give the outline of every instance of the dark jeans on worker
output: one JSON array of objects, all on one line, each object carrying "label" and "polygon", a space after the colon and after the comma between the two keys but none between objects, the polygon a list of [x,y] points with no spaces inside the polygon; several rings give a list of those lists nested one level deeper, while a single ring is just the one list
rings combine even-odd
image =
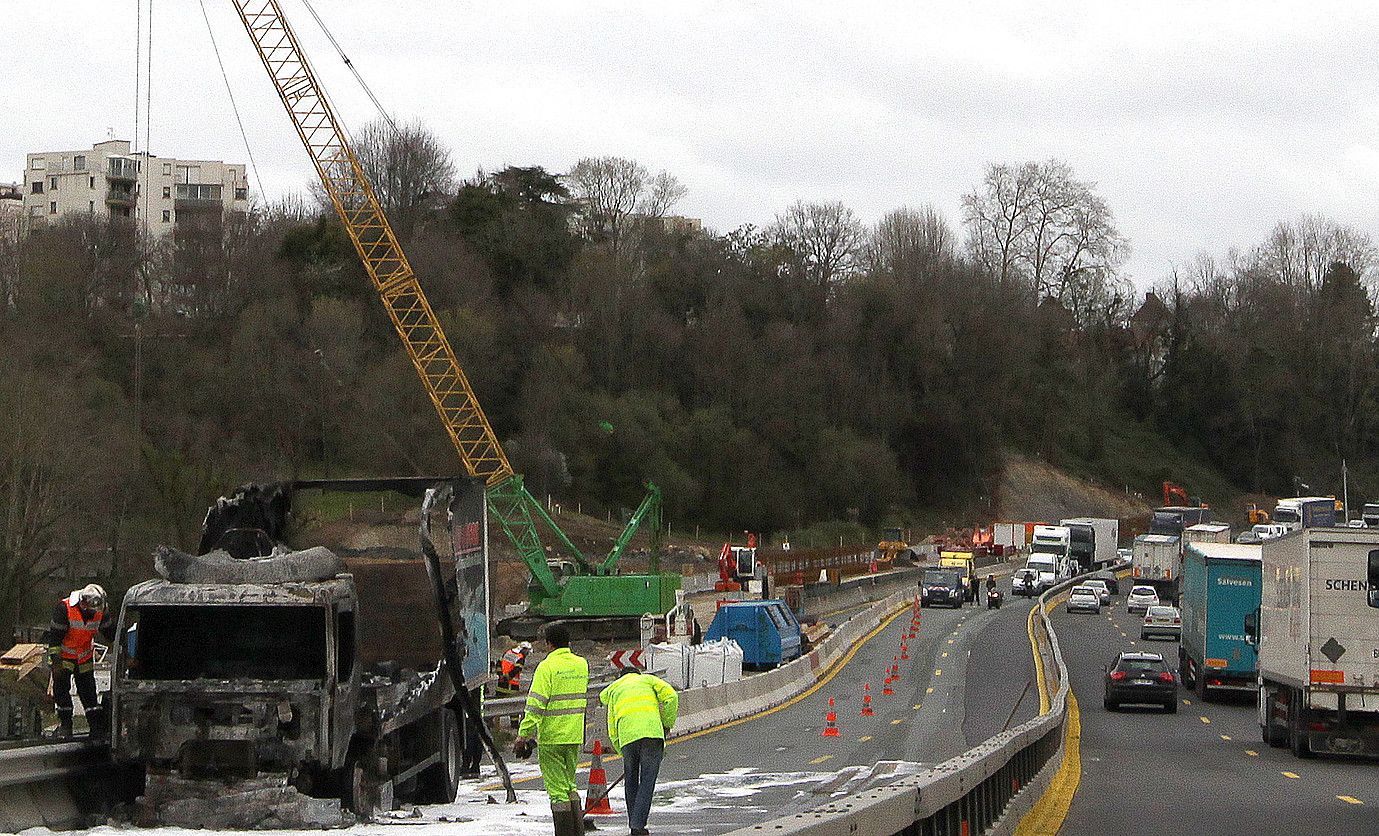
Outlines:
[{"label": "dark jeans on worker", "polygon": [[624,745],[623,752],[626,798],[630,828],[634,830],[646,829],[657,778],[664,752],[664,740],[655,738],[643,738]]},{"label": "dark jeans on worker", "polygon": [[84,708],[89,714],[99,708],[94,671],[78,672],[74,673],[59,662],[52,670],[53,697],[59,714],[71,715],[73,708],[71,692],[71,681],[75,677],[77,690]]}]

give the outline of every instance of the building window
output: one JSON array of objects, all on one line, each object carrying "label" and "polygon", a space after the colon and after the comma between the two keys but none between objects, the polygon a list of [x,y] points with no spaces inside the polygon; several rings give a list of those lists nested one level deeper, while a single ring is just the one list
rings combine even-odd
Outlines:
[{"label": "building window", "polygon": [[46,160],[42,157],[36,157],[31,159],[30,165],[30,169],[38,170],[42,170],[46,168]]},{"label": "building window", "polygon": [[58,189],[58,176],[51,176],[49,179],[49,189],[54,191]]},{"label": "building window", "polygon": [[33,181],[31,187],[31,194],[43,194],[44,190],[44,186],[43,181]]},{"label": "building window", "polygon": [[57,212],[57,203],[54,201],[49,203],[49,214],[54,216]]},{"label": "building window", "polygon": [[91,189],[95,189],[95,180],[94,176],[89,178],[89,186]]},{"label": "building window", "polygon": [[94,213],[94,205],[95,207],[94,201],[88,201],[88,213]]},{"label": "building window", "polygon": [[162,210],[162,222],[167,223],[171,222],[171,210]]},{"label": "building window", "polygon": [[163,186],[162,189],[162,195],[163,199],[171,199],[171,186]]},{"label": "building window", "polygon": [[163,176],[170,176],[172,173],[172,167],[171,163],[163,163]]},{"label": "building window", "polygon": [[35,205],[30,207],[30,216],[34,218],[41,218],[43,213],[43,207],[40,205]]},{"label": "building window", "polygon": [[247,200],[247,187],[236,187],[234,193],[234,200]]},{"label": "building window", "polygon": [[74,171],[86,171],[86,155],[75,155],[73,159],[73,165]]}]

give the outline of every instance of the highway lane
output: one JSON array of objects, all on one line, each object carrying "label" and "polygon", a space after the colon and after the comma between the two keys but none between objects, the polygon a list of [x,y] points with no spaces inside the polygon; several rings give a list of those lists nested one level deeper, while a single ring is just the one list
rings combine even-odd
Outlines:
[{"label": "highway lane", "polygon": [[1061,607],[1054,610],[1053,622],[1081,710],[1081,780],[1061,833],[1205,832],[1254,836],[1279,833],[1354,834],[1379,831],[1379,765],[1364,761],[1293,758],[1285,749],[1270,749],[1261,740],[1252,697],[1202,703],[1192,693],[1180,690],[1178,713],[1169,715],[1160,709],[1128,707],[1112,713],[1102,708],[1102,669],[1122,648],[1162,653],[1176,671],[1177,642],[1139,640],[1139,616],[1127,615],[1121,595],[1100,616],[1065,613]]},{"label": "highway lane", "polygon": [[[975,608],[922,610],[917,638],[907,642],[911,660],[898,662],[902,674],[889,697],[883,694],[884,670],[900,652],[900,636],[909,629],[909,608],[860,646],[856,654],[820,687],[780,708],[734,725],[673,741],[667,750],[655,819],[657,833],[715,833],[816,806],[837,794],[883,783],[962,753],[1004,724],[1024,682],[994,674],[994,662],[1008,663],[1012,647],[1032,669],[1025,619],[1030,604],[1022,600],[994,612]],[[829,696],[834,698],[839,736],[822,737]],[[870,682],[874,716],[862,717],[863,684]],[[970,699],[965,684],[975,676],[982,694]],[[1024,703],[1031,715],[1039,707],[1036,693]],[[721,788],[719,798],[705,798],[704,787]],[[621,770],[610,763],[610,780]],[[684,803],[686,793],[695,795],[695,803]],[[983,735],[970,740],[969,729]],[[964,723],[970,711],[976,721]]]}]

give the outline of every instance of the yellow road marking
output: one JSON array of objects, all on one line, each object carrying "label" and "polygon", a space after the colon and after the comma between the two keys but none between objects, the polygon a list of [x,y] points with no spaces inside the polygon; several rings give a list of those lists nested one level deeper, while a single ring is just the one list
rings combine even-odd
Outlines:
[{"label": "yellow road marking", "polygon": [[873,739],[873,737],[869,735],[865,735],[858,738],[858,742],[865,742],[869,741]]},{"label": "yellow road marking", "polygon": [[891,721],[891,725],[897,725],[903,722],[903,718],[898,718]]},{"label": "yellow road marking", "polygon": [[1210,724],[1211,720],[1205,716],[1200,716],[1199,718],[1203,724]]},{"label": "yellow road marking", "polygon": [[1224,741],[1229,741],[1233,738],[1227,735],[1222,734],[1224,735],[1220,735],[1221,739]]},{"label": "yellow road marking", "polygon": [[1296,773],[1289,771],[1283,771],[1281,774],[1286,777],[1292,779],[1298,779],[1300,776]]},{"label": "yellow road marking", "polygon": [[1026,816],[1022,818],[1015,832],[1016,836],[1035,836],[1039,834],[1055,834],[1060,831],[1078,787],[1081,771],[1080,748],[1080,712],[1075,695],[1070,688],[1067,695],[1067,715],[1064,759],[1047,790]]},{"label": "yellow road marking", "polygon": [[[718,725],[681,736],[666,740],[666,746],[674,745],[736,726],[788,708],[811,696],[834,679],[864,646],[884,630],[908,609],[909,601],[898,604],[894,612],[884,618],[880,624],[852,645],[848,652],[833,663],[815,683],[804,691],[774,707]],[[514,785],[538,780],[542,777],[538,774],[512,779]],[[621,755],[610,754],[604,757],[605,763],[620,760]],[[577,769],[588,769],[593,761],[584,761],[577,764]],[[480,789],[495,790],[502,788],[502,784],[491,784]]]},{"label": "yellow road marking", "polygon": [[950,655],[946,651],[942,653],[942,658],[946,658]]},{"label": "yellow road marking", "polygon": [[950,639],[946,642],[951,645],[955,643],[955,641],[954,639]]},{"label": "yellow road marking", "polygon": [[934,689],[933,687],[929,687],[927,688],[926,689],[926,695],[931,694],[933,693]]},{"label": "yellow road marking", "polygon": [[1032,607],[1027,618],[1027,630],[1031,646],[1035,667],[1035,677],[1040,699],[1040,715],[1048,714],[1050,705],[1050,698],[1044,674],[1043,663],[1035,635],[1034,624],[1034,619],[1037,607]]},{"label": "yellow road marking", "polygon": [[922,708],[922,703],[917,703],[913,706],[914,710],[918,710]]},{"label": "yellow road marking", "polygon": [[1352,796],[1344,795],[1339,795],[1335,797],[1350,804],[1358,805],[1362,805],[1364,802]]},{"label": "yellow road marking", "polygon": [[1244,751],[1248,756],[1257,757],[1258,753],[1256,750],[1248,749]]},{"label": "yellow road marking", "polygon": [[938,677],[942,675],[942,670],[940,669],[935,669],[934,676]]},{"label": "yellow road marking", "polygon": [[1183,699],[1183,704],[1186,705],[1192,705],[1191,701],[1187,699]]},{"label": "yellow road marking", "polygon": [[813,759],[808,763],[817,765],[822,763],[834,757],[834,755],[824,755]]}]

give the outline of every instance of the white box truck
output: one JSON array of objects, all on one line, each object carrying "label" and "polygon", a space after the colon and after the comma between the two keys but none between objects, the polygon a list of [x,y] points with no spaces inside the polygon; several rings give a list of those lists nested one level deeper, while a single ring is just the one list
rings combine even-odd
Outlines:
[{"label": "white box truck", "polygon": [[1289,746],[1297,757],[1306,757],[1318,752],[1379,756],[1379,530],[1321,527],[1299,530],[1261,544],[1263,564],[1260,613],[1247,630],[1258,645],[1259,667],[1258,719],[1264,741],[1272,746]]},{"label": "white box truck", "polygon": [[1170,600],[1176,597],[1181,566],[1180,537],[1155,533],[1136,536],[1132,547],[1131,576],[1133,583],[1153,586],[1159,592],[1161,599]]},{"label": "white box truck", "polygon": [[1072,556],[1079,564],[1083,572],[1109,567],[1118,560],[1119,520],[1115,519],[1083,517],[1060,520],[1060,525],[1070,528],[1072,544]]},{"label": "white box truck", "polygon": [[1231,543],[1232,530],[1230,525],[1225,523],[1212,522],[1193,525],[1185,528],[1183,534],[1183,549],[1186,550],[1187,546],[1194,543]]},{"label": "white box truck", "polygon": [[1018,551],[1024,549],[1026,545],[1026,528],[1024,523],[1004,522],[998,522],[993,525],[993,543],[1004,548]]}]

